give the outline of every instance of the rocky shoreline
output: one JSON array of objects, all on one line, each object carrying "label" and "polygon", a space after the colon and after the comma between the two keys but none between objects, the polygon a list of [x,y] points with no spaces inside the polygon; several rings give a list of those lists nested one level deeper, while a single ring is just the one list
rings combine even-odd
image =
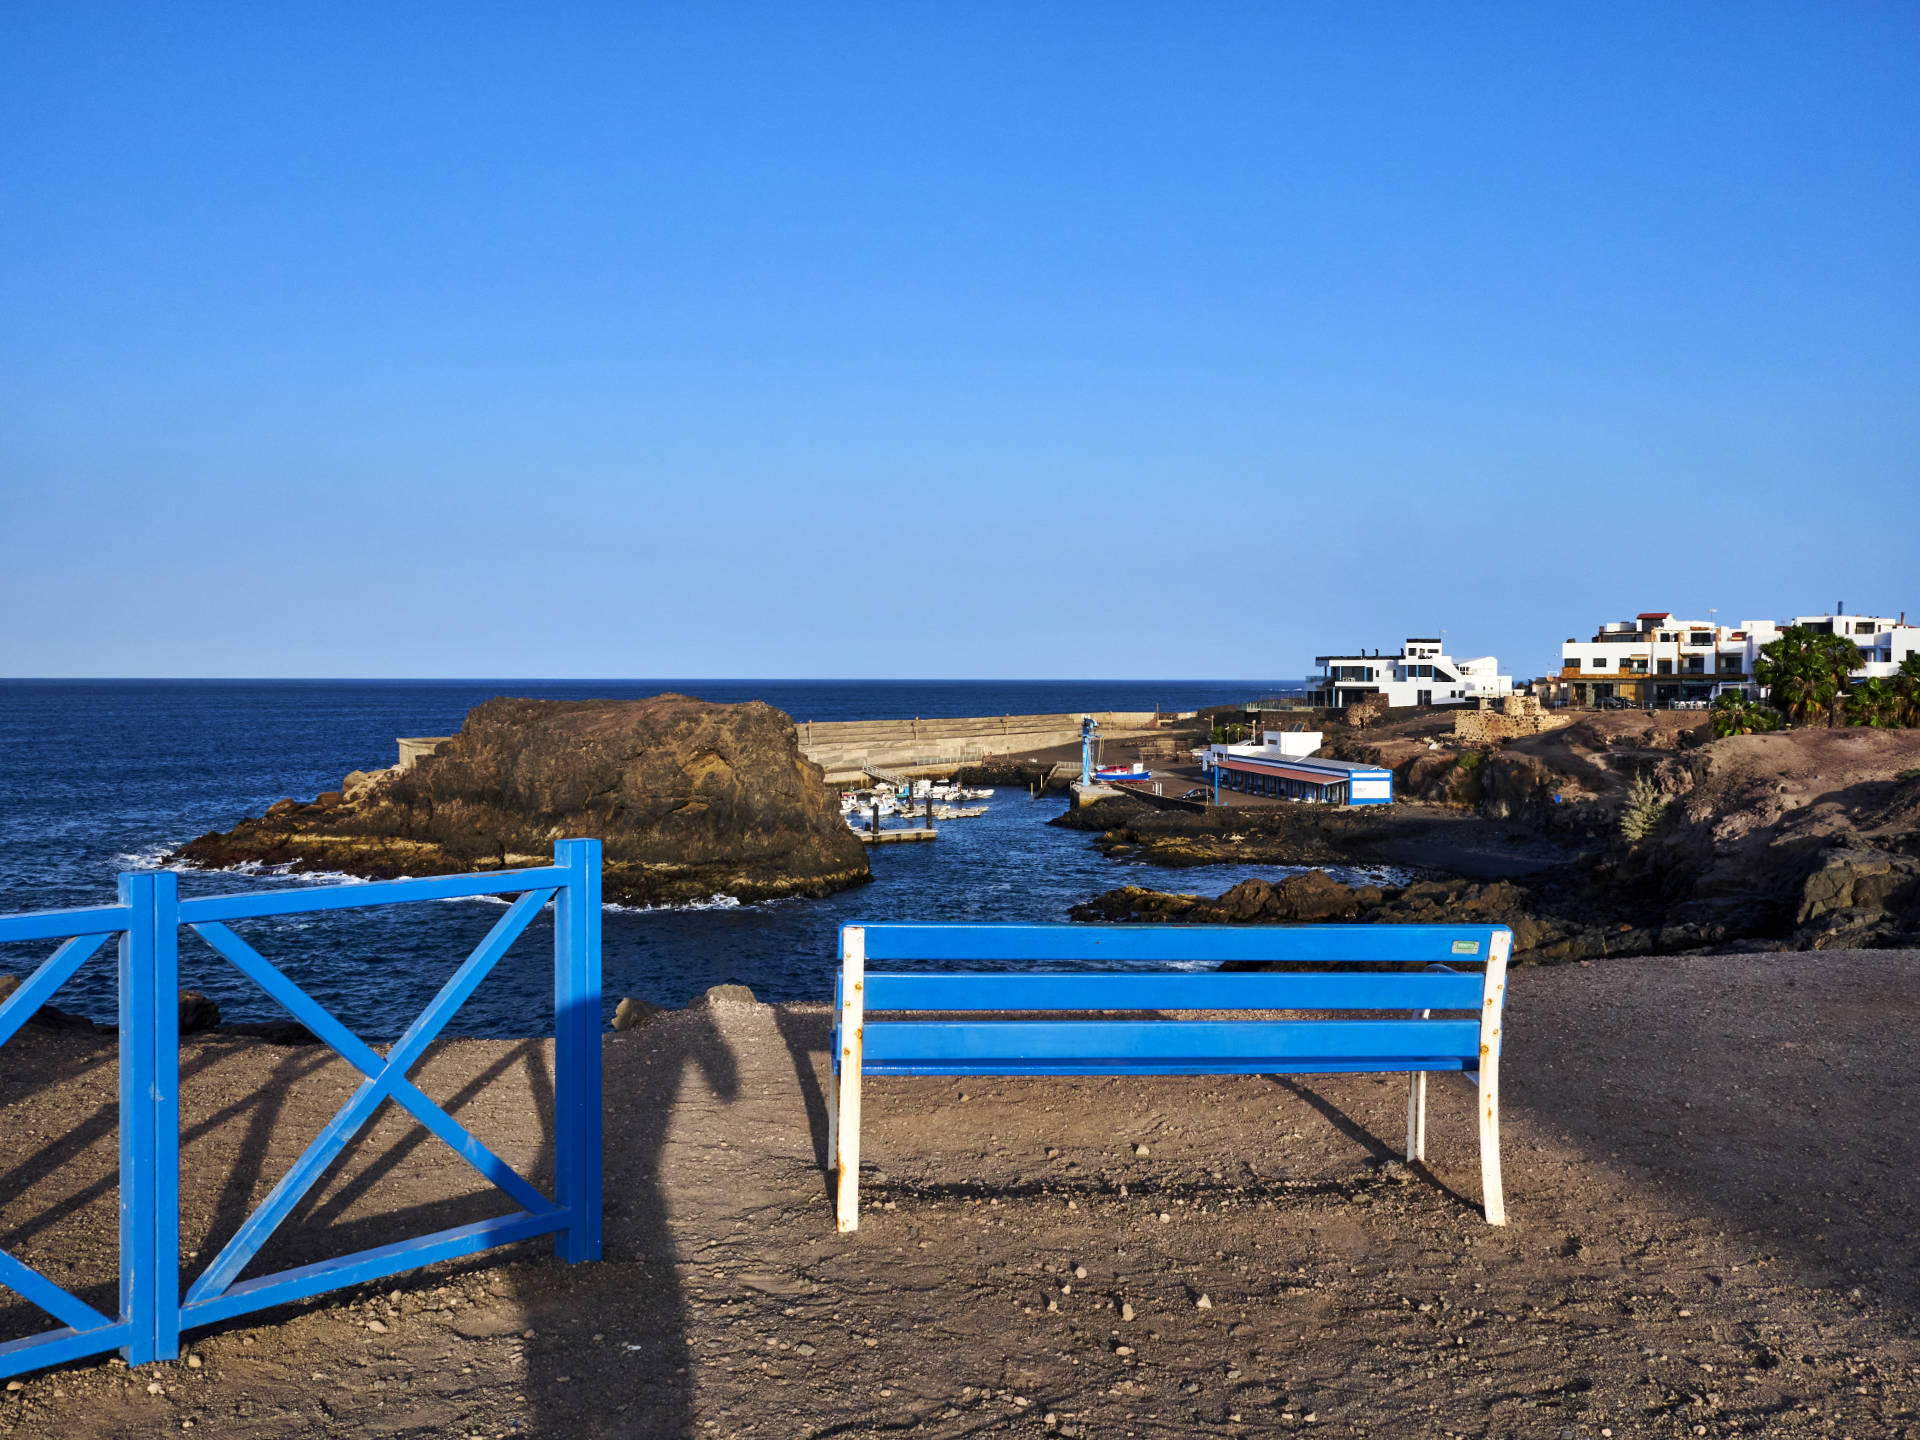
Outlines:
[{"label": "rocky shoreline", "polygon": [[288,797],[226,832],[212,832],[182,846],[172,858],[212,869],[254,863],[375,878],[452,874],[546,863],[558,838],[589,837],[603,841],[603,895],[612,903],[651,905],[690,902],[725,893],[743,901],[832,894],[870,879],[865,849],[842,822],[819,769],[801,755],[791,719],[764,703],[719,705],[670,694],[639,701],[549,701],[497,698],[470,711],[460,733],[408,768],[350,774],[341,787],[303,803]]},{"label": "rocky shoreline", "polygon": [[1110,891],[1073,909],[1078,920],[1229,923],[1469,921],[1510,924],[1521,963],[1725,949],[1899,948],[1920,944],[1920,732],[1805,729],[1713,740],[1675,726],[1610,729],[1602,716],[1548,735],[1488,749],[1446,749],[1424,734],[1395,771],[1422,799],[1364,812],[1285,804],[1180,815],[1116,798],[1060,818],[1053,823],[1099,832],[1095,844],[1109,856],[1181,869],[1229,861],[1312,867],[1411,866],[1418,878],[1403,886],[1347,886],[1317,872],[1281,882],[1246,881],[1216,899],[1130,885]]}]

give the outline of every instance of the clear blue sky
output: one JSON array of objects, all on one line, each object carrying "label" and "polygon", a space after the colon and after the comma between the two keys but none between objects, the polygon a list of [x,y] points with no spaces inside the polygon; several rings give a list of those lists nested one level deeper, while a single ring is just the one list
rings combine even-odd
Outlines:
[{"label": "clear blue sky", "polygon": [[1597,621],[1655,608],[1747,619],[1829,608],[1920,609],[1920,6],[1897,4],[1309,5],[1239,4],[497,6],[9,5],[0,36],[0,675],[1057,676],[1298,675],[1314,654],[1432,632],[1533,675]]}]

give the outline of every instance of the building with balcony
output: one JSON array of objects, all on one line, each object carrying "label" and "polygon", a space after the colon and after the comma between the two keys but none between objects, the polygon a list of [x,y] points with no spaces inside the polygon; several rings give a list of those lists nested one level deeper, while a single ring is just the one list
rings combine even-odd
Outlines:
[{"label": "building with balcony", "polygon": [[1441,639],[1416,637],[1406,639],[1399,655],[1383,655],[1379,652],[1315,657],[1322,673],[1310,682],[1309,703],[1322,708],[1343,708],[1366,696],[1381,694],[1389,706],[1454,705],[1512,694],[1512,676],[1499,675],[1497,659],[1491,656],[1457,660],[1443,652]]},{"label": "building with balcony", "polygon": [[1643,612],[1633,620],[1603,623],[1590,641],[1570,638],[1563,644],[1561,673],[1548,681],[1554,700],[1578,705],[1653,708],[1682,704],[1705,704],[1730,690],[1758,696],[1760,689],[1755,673],[1762,647],[1793,627],[1848,636],[1861,652],[1862,666],[1854,678],[1891,676],[1905,657],[1920,652],[1920,627],[1906,625],[1904,612],[1896,619],[1845,614],[1840,612],[1783,621],[1749,620],[1736,627],[1683,619],[1670,612]]}]

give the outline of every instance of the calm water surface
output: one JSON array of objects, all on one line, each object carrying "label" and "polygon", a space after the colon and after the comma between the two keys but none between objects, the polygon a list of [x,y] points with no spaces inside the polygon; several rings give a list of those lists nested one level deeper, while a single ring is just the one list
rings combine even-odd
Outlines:
[{"label": "calm water surface", "polygon": [[[351,771],[392,764],[395,736],[455,732],[468,708],[499,693],[557,699],[642,697],[673,688],[715,701],[768,700],[801,721],[1196,707],[1271,693],[1276,681],[1167,682],[487,681],[424,682],[0,681],[0,913],[110,902],[117,872],[154,867],[169,849],[205,831],[226,828],[286,795],[309,798]],[[745,906],[720,897],[702,907],[639,911],[608,907],[603,930],[607,1009],[623,994],[679,1006],[717,982],[741,980],[767,1001],[830,997],[836,928],[854,920],[1064,920],[1068,906],[1121,883],[1146,883],[1216,894],[1243,878],[1291,873],[1274,866],[1222,866],[1173,872],[1103,859],[1085,834],[1044,825],[1065,803],[1002,790],[981,818],[945,822],[933,844],[884,847],[873,852],[874,883],[826,900],[792,900]],[[246,922],[240,931],[351,1027],[370,1039],[395,1036],[499,915],[499,904],[481,899]],[[550,926],[537,920],[449,1027],[450,1034],[532,1034],[550,1023]],[[182,984],[214,996],[228,1020],[279,1019],[279,1010],[201,942],[182,936]],[[60,1007],[111,1022],[115,1007],[111,951],[90,962],[55,998]],[[185,894],[332,883],[270,875],[183,872]],[[0,945],[0,972],[25,973],[50,947]]]}]

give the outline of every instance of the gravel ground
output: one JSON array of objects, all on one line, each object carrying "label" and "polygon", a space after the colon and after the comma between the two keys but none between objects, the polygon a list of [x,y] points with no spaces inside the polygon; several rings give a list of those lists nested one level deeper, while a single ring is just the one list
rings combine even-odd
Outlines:
[{"label": "gravel ground", "polygon": [[[862,1230],[836,1236],[822,1181],[824,1009],[710,1003],[607,1039],[607,1260],[569,1269],[532,1244],[192,1334],[182,1360],[132,1372],[110,1359],[31,1376],[0,1396],[0,1433],[50,1437],[207,1436],[1233,1436],[1920,1436],[1920,1256],[1916,1256],[1920,954],[1890,951],[1631,960],[1515,972],[1508,1030],[1506,1151],[1510,1226],[1482,1223],[1468,1087],[1435,1081],[1429,1165],[1395,1162],[1405,1083],[1369,1077],[869,1081]],[[29,1029],[0,1052],[0,1244],[107,1309],[115,1297],[114,1082],[111,1037]],[[351,1088],[355,1077],[320,1050],[197,1038],[184,1044],[184,1246],[209,1256]],[[261,1259],[271,1269],[475,1218],[502,1208],[447,1151],[387,1110]],[[540,1042],[458,1041],[439,1047],[416,1073],[426,1089],[528,1174],[545,1177],[550,1063]],[[40,1329],[44,1319],[20,1304],[0,1312],[0,1338]]]}]

